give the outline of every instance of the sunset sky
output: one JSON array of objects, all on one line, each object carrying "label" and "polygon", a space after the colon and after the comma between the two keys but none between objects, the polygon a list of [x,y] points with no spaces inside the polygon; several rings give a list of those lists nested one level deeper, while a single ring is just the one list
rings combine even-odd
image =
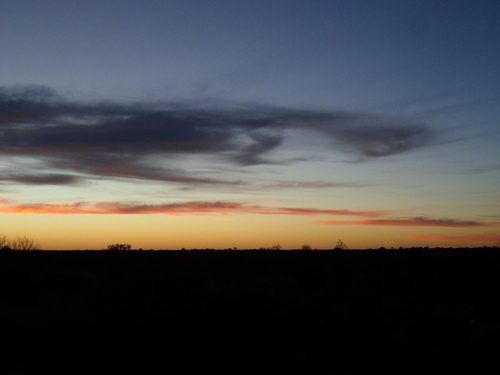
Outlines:
[{"label": "sunset sky", "polygon": [[490,246],[500,244],[500,76],[499,71],[500,1],[359,1],[307,0],[51,1],[0,0],[0,236],[27,236],[38,240],[43,249],[100,249],[117,242],[145,249],[211,248],[259,248],[280,244],[283,249],[300,248],[304,243],[319,249],[333,248],[340,238],[349,248],[450,247]]}]

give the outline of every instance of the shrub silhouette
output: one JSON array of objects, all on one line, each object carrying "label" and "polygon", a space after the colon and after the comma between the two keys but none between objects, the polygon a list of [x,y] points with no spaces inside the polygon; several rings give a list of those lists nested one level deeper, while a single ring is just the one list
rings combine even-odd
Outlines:
[{"label": "shrub silhouette", "polygon": [[302,245],[301,249],[304,250],[312,250],[311,246],[307,244],[303,244],[305,245]]},{"label": "shrub silhouette", "polygon": [[28,237],[24,236],[17,236],[11,243],[11,248],[15,250],[39,250],[41,249],[39,243],[32,239]]},{"label": "shrub silhouette", "polygon": [[25,250],[23,251],[32,250],[41,250],[39,243],[35,241],[35,240],[25,236],[18,236],[13,239],[9,239],[7,236],[3,235],[4,236],[0,236],[0,249],[5,250]]},{"label": "shrub silhouette", "polygon": [[5,250],[10,249],[10,240],[6,237],[8,236],[3,235],[1,236],[0,237],[0,248],[1,250]]},{"label": "shrub silhouette", "polygon": [[111,244],[107,246],[107,250],[114,251],[120,251],[131,250],[131,245],[129,244],[122,244],[116,243],[118,244]]},{"label": "shrub silhouette", "polygon": [[348,250],[347,246],[346,245],[343,241],[339,239],[339,240],[335,248],[337,250]]}]

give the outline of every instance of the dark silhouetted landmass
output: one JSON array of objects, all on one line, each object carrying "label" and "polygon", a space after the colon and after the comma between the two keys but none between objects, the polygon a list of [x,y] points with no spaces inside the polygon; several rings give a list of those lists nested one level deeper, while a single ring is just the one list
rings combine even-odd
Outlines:
[{"label": "dark silhouetted landmass", "polygon": [[483,363],[496,356],[500,345],[500,248],[480,248],[476,249],[429,249],[341,251],[241,251],[6,251],[0,252],[0,329],[4,346],[0,372],[7,374],[29,374],[44,370],[54,373],[155,373],[229,370],[238,374],[250,369],[279,372],[287,369],[306,369],[315,374],[313,367],[326,369],[323,373],[336,373],[346,366],[352,371],[359,367],[372,370],[396,367],[402,374],[435,358],[449,364]]}]

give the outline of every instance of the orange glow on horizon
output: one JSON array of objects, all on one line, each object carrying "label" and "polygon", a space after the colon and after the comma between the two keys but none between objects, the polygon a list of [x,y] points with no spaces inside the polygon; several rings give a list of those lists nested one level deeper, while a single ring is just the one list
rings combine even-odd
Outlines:
[{"label": "orange glow on horizon", "polygon": [[[452,244],[473,243],[477,246],[497,243],[500,239],[497,231],[455,235],[451,233],[419,234],[413,229],[402,229],[406,227],[422,227],[474,229],[494,226],[500,223],[418,217],[402,219],[387,219],[377,218],[390,213],[385,211],[315,209],[265,206],[226,202],[209,202],[205,201],[167,204],[141,204],[134,202],[79,202],[72,204],[17,204],[8,200],[0,200],[0,213],[5,217],[0,233],[8,236],[25,235],[39,241],[44,250],[103,249],[110,243],[130,243],[133,248],[154,249],[208,248],[221,249],[229,248],[254,249],[280,244],[283,249],[296,249],[306,244],[319,249],[332,249],[340,238],[352,249],[387,247],[400,247],[425,246],[428,241]],[[314,221],[306,218],[320,215],[366,217],[366,220]]]},{"label": "orange glow on horizon", "polygon": [[412,235],[406,236],[407,239],[416,240],[420,240],[436,242],[471,242],[469,243],[477,242],[492,243],[496,244],[500,243],[500,236],[499,232],[492,232],[486,232],[455,236],[447,235],[426,234],[418,235]]}]

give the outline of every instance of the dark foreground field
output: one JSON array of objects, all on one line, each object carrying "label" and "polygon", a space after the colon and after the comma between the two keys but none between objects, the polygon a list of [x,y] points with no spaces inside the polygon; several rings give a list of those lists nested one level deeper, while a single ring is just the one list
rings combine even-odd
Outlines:
[{"label": "dark foreground field", "polygon": [[144,374],[159,373],[185,373],[229,370],[236,374],[252,369],[282,373],[288,369],[307,370],[311,373],[347,373],[359,368],[375,370],[397,369],[402,374],[438,359],[444,366],[492,364],[500,348],[500,249],[475,249],[386,250],[362,251],[73,251],[5,251],[0,253],[0,330],[2,343],[0,374],[62,373],[118,374],[124,371]]}]

